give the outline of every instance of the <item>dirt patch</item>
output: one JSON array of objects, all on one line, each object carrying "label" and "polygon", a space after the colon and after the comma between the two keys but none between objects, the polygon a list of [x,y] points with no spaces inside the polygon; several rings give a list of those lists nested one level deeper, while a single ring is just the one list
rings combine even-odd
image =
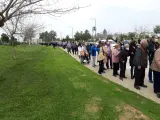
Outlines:
[{"label": "dirt patch", "polygon": [[97,97],[92,98],[96,101],[101,101],[102,99],[98,97]]},{"label": "dirt patch", "polygon": [[129,105],[125,105],[123,109],[123,113],[120,117],[119,120],[152,120],[150,118],[146,116],[140,111],[133,107]]},{"label": "dirt patch", "polygon": [[72,116],[74,116],[74,118],[77,114],[77,112],[72,112]]},{"label": "dirt patch", "polygon": [[120,88],[116,88],[116,91],[121,92],[123,92]]},{"label": "dirt patch", "polygon": [[122,108],[120,106],[116,106],[116,111],[118,112],[122,111]]},{"label": "dirt patch", "polygon": [[83,83],[74,83],[74,87],[77,88],[87,88],[87,84]]},{"label": "dirt patch", "polygon": [[94,103],[95,104],[86,104],[85,108],[86,112],[92,113],[96,113],[100,111],[100,110],[104,110],[102,109],[104,108],[99,105]]}]

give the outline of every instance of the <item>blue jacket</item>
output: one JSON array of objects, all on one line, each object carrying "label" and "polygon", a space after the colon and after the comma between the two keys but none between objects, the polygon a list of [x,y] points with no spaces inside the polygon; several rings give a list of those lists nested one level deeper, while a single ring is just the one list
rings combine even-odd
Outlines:
[{"label": "blue jacket", "polygon": [[91,51],[91,56],[96,56],[96,52],[97,50],[95,46],[93,45],[92,44]]}]

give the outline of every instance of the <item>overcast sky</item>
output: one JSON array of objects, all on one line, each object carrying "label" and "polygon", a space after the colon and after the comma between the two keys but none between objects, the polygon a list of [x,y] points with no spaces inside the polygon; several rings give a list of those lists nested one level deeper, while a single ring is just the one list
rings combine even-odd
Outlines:
[{"label": "overcast sky", "polygon": [[53,30],[57,31],[58,36],[60,36],[60,32],[63,37],[67,35],[67,34],[71,36],[71,28],[68,27],[71,26],[74,28],[74,32],[83,30],[88,29],[91,33],[91,30],[94,25],[94,20],[90,20],[90,18],[96,18],[97,22],[97,31],[101,33],[104,29],[104,28],[108,31],[112,33],[115,32],[126,32],[133,31],[135,27],[135,26],[146,25],[147,25],[150,30],[155,25],[160,24],[160,9],[159,4],[160,6],[160,0],[79,0],[79,5],[81,6],[90,5],[91,3],[91,6],[80,10],[76,12],[68,14],[58,18],[53,18],[49,16],[45,15],[46,16],[36,17],[35,16],[34,21],[44,24],[45,28],[43,30]]}]

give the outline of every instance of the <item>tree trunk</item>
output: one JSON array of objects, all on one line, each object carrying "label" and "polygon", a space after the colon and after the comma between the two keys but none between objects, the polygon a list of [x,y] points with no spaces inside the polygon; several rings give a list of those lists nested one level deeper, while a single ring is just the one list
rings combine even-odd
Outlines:
[{"label": "tree trunk", "polygon": [[31,40],[29,38],[29,46],[31,46]]},{"label": "tree trunk", "polygon": [[14,45],[12,50],[13,52],[13,57],[15,61],[16,58],[16,52],[15,47]]},{"label": "tree trunk", "polygon": [[12,34],[11,38],[12,42],[12,46],[13,58],[15,61],[16,57],[16,52],[14,44],[14,38]]}]

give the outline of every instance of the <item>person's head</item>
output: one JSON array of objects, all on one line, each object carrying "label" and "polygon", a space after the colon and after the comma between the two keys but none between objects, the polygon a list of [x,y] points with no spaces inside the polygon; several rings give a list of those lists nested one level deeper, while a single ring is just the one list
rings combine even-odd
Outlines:
[{"label": "person's head", "polygon": [[133,37],[132,39],[131,37],[131,41],[134,41]]},{"label": "person's head", "polygon": [[124,42],[124,40],[125,39],[121,38],[121,42]]},{"label": "person's head", "polygon": [[148,43],[146,39],[142,39],[140,43],[141,47],[144,47],[142,48],[147,49]]},{"label": "person's head", "polygon": [[105,44],[108,46],[110,46],[110,42],[109,41]]},{"label": "person's head", "polygon": [[124,49],[129,50],[129,44],[125,44],[124,47]]},{"label": "person's head", "polygon": [[115,47],[115,49],[119,50],[120,49],[120,45],[118,44],[117,44],[113,47]]}]

